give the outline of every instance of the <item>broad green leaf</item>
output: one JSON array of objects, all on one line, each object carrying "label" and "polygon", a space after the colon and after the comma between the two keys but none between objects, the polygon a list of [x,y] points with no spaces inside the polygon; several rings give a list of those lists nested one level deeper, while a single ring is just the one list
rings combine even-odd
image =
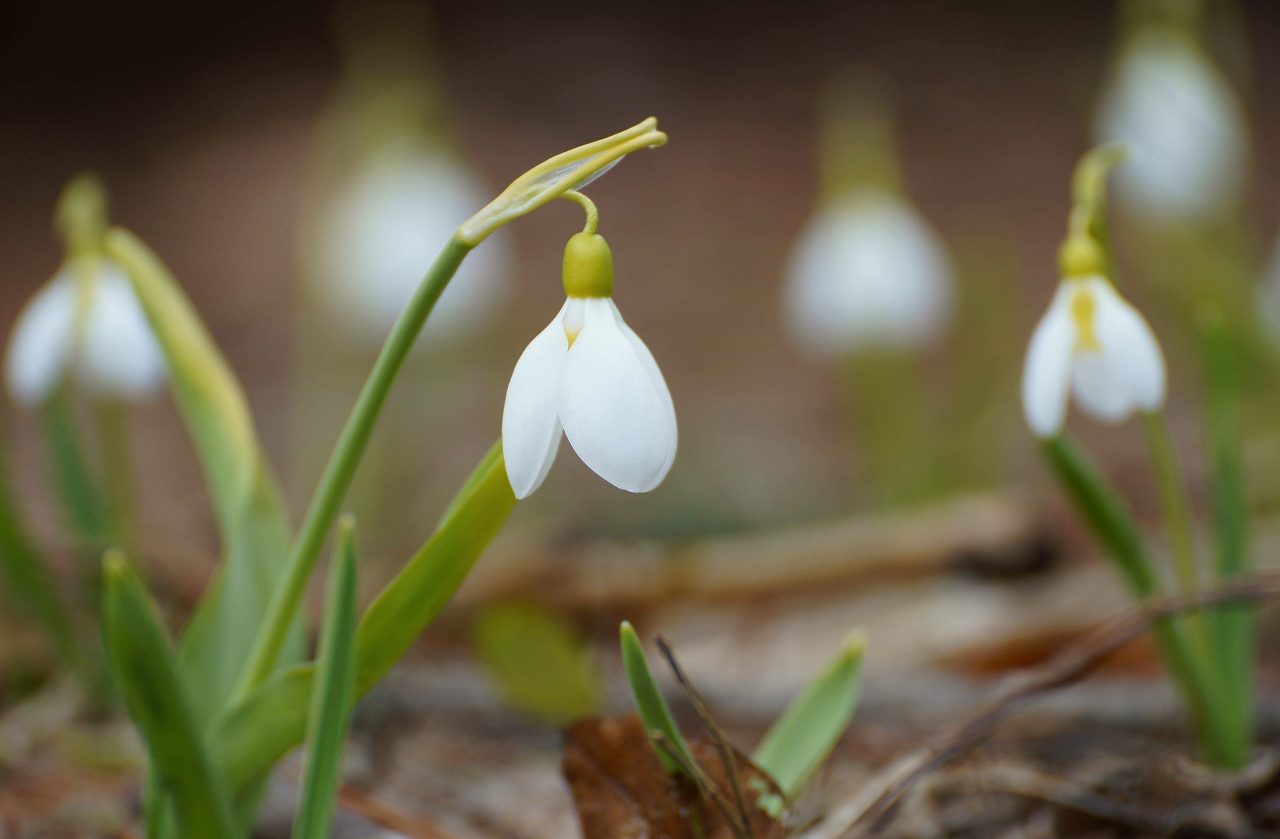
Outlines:
[{"label": "broad green leaf", "polygon": [[78,668],[83,664],[71,615],[57,591],[47,562],[31,543],[14,506],[14,500],[11,496],[6,465],[0,451],[0,566],[13,604],[31,613],[40,623],[50,641],[66,663]]},{"label": "broad green leaf", "polygon": [[69,391],[66,387],[59,387],[44,409],[45,428],[49,446],[55,486],[72,532],[81,544],[100,550],[109,540],[109,526],[105,502],[92,468],[89,463],[76,421]]},{"label": "broad green leaf", "polygon": [[847,729],[857,706],[860,685],[862,655],[866,641],[862,634],[851,635],[835,658],[788,707],[766,734],[753,755],[752,760],[773,778],[788,797],[794,797],[824,760]]},{"label": "broad green leaf", "polygon": [[420,633],[446,606],[463,582],[476,561],[504,524],[516,501],[508,480],[500,439],[490,450],[470,477],[429,540],[369,605],[361,620],[357,635],[359,650],[357,683],[361,696],[380,681],[409,648]]},{"label": "broad green leaf", "polygon": [[203,740],[178,673],[169,638],[142,583],[117,550],[109,553],[104,563],[103,636],[108,659],[122,697],[147,746],[150,759],[149,768],[172,802],[184,837],[192,839],[231,839],[236,836],[225,791],[211,764]]},{"label": "broad green leaf", "polygon": [[[1218,553],[1216,575],[1225,581],[1248,571],[1247,531],[1248,513],[1242,475],[1238,423],[1239,361],[1231,336],[1225,331],[1221,311],[1206,310],[1201,318],[1202,347],[1208,381],[1208,419],[1213,455],[1213,505]],[[1210,623],[1218,663],[1239,741],[1238,752],[1247,754],[1253,738],[1253,702],[1254,608],[1241,604],[1227,604],[1212,612]]]},{"label": "broad green leaf", "polygon": [[475,650],[506,700],[514,708],[557,727],[565,727],[598,711],[602,692],[601,679],[588,648],[565,621],[544,607],[528,602],[498,604],[485,609],[477,618],[473,633]]},{"label": "broad green leaf", "polygon": [[[181,640],[179,657],[184,676],[194,688],[194,709],[198,720],[209,721],[230,693],[249,650],[291,540],[282,502],[269,466],[262,453],[243,390],[188,298],[159,258],[131,233],[118,227],[110,229],[105,240],[105,252],[125,270],[165,354],[170,374],[170,389],[181,412],[201,463],[220,530],[224,557]],[[302,653],[301,627],[296,627],[294,639],[283,661],[296,661]]]},{"label": "broad green leaf", "polygon": [[[516,502],[507,478],[499,440],[479,464],[431,538],[368,607],[357,629],[357,697],[362,696],[382,679],[454,595],[477,560],[511,512]],[[219,770],[227,785],[237,797],[265,776],[270,767],[303,739],[313,671],[310,663],[279,672],[222,714],[215,724],[211,740]]]},{"label": "broad green leaf", "polygon": [[292,835],[295,839],[328,839],[340,779],[343,748],[350,723],[355,684],[356,560],[352,519],[339,520],[332,567],[329,576],[325,613],[313,680],[318,689],[312,692],[307,724],[306,757]]},{"label": "broad green leaf", "polygon": [[[641,644],[631,624],[623,620],[620,629],[620,639],[623,661],[637,711],[652,739],[652,732],[661,732],[669,747],[677,751],[690,766],[696,764],[651,673]],[[654,747],[660,761],[668,774],[685,774],[679,763],[655,742]]]}]

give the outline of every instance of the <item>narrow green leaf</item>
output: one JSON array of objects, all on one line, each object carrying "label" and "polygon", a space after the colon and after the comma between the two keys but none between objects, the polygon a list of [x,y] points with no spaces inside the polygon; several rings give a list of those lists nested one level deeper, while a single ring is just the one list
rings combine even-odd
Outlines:
[{"label": "narrow green leaf", "polygon": [[516,709],[556,727],[565,727],[598,711],[602,692],[601,678],[587,647],[566,622],[546,608],[530,602],[500,604],[485,608],[477,618],[473,633],[474,649],[509,704]]},{"label": "narrow green leaf", "polygon": [[66,663],[74,667],[82,666],[83,662],[70,612],[55,588],[53,576],[45,559],[33,546],[16,511],[10,489],[5,459],[0,451],[0,565],[13,605],[27,611],[39,621],[50,641]]},{"label": "narrow green leaf", "polygon": [[[678,751],[689,765],[696,764],[651,673],[641,644],[631,624],[623,620],[620,629],[620,640],[624,666],[632,692],[636,709],[648,732],[659,731],[672,747]],[[668,774],[685,774],[677,762],[654,742],[655,750],[661,763]]]},{"label": "narrow green leaf", "polygon": [[45,429],[50,450],[55,485],[70,528],[81,544],[99,549],[109,541],[109,527],[105,504],[97,480],[87,458],[75,418],[69,392],[66,387],[60,387],[44,408]]},{"label": "narrow green leaf", "polygon": [[[507,478],[499,440],[479,464],[433,535],[366,610],[357,630],[357,697],[362,696],[382,679],[454,595],[477,560],[509,515],[516,502]],[[211,740],[221,776],[236,797],[263,778],[272,765],[304,738],[305,716],[314,668],[307,663],[279,672],[224,712],[215,723]]]},{"label": "narrow green leaf", "polygon": [[1136,596],[1141,599],[1151,594],[1156,588],[1158,579],[1137,527],[1118,496],[1086,455],[1062,435],[1043,442],[1044,452],[1073,503],[1116,562]]},{"label": "narrow green leaf", "polygon": [[350,723],[355,683],[356,567],[353,520],[349,516],[339,521],[332,566],[330,570],[324,622],[312,681],[319,689],[311,692],[307,729],[307,755],[302,777],[300,800],[296,811],[292,836],[296,839],[328,839],[340,779],[343,748]]},{"label": "narrow green leaf", "polygon": [[[215,511],[223,547],[223,559],[180,643],[179,660],[188,682],[201,688],[193,697],[197,720],[206,721],[223,705],[246,658],[291,541],[284,509],[272,472],[263,454],[242,388],[191,303],[163,263],[142,241],[119,227],[108,230],[104,251],[124,269],[166,356],[170,375],[170,388],[196,449]],[[304,651],[301,624],[297,622],[290,647],[281,662],[297,661]]]},{"label": "narrow green leaf", "polygon": [[862,656],[866,641],[862,633],[851,634],[835,658],[788,707],[766,734],[753,755],[753,761],[770,775],[788,797],[794,797],[824,760],[847,729],[856,709],[859,694]]},{"label": "narrow green leaf", "polygon": [[[1208,381],[1208,419],[1213,457],[1213,505],[1218,552],[1216,574],[1219,579],[1228,580],[1248,570],[1247,530],[1248,510],[1243,486],[1237,413],[1239,385],[1237,379],[1240,366],[1232,338],[1226,331],[1220,310],[1213,309],[1204,311],[1200,319],[1203,357]],[[1246,755],[1252,741],[1253,715],[1254,609],[1246,605],[1232,604],[1219,607],[1211,616],[1211,625],[1218,664],[1234,715],[1234,722],[1241,742],[1239,750]]]},{"label": "narrow green leaf", "polygon": [[150,760],[149,769],[173,802],[183,836],[192,839],[231,839],[236,836],[229,806],[220,780],[214,772],[179,677],[169,638],[140,579],[127,565],[122,553],[111,551],[104,562],[103,638],[110,666],[123,699],[146,744]]}]

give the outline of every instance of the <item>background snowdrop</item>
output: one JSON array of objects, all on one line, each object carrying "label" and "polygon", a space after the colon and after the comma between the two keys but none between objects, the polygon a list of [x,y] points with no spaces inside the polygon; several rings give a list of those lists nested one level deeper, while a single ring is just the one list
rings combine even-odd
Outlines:
[{"label": "background snowdrop", "polygon": [[69,261],[23,308],[11,334],[6,355],[6,380],[11,397],[22,407],[33,408],[46,401],[67,372],[71,372],[84,389],[97,398],[135,400],[152,396],[163,388],[166,374],[162,354],[127,278],[109,259],[83,257]]},{"label": "background snowdrop", "polygon": [[1143,18],[1128,34],[1111,79],[1100,101],[1095,127],[1097,141],[1120,141],[1129,148],[1131,163],[1118,173],[1120,192],[1128,207],[1145,219],[1159,223],[1194,221],[1232,210],[1240,201],[1249,163],[1250,143],[1245,113],[1229,81],[1198,43],[1194,19],[1168,11]]}]

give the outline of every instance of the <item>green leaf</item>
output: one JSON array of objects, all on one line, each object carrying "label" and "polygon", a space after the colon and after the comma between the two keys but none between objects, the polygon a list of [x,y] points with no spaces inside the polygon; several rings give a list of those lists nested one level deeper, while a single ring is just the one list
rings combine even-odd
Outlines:
[{"label": "green leaf", "polygon": [[475,650],[509,704],[514,708],[557,727],[565,727],[598,711],[602,691],[601,680],[587,647],[566,622],[545,608],[533,603],[504,603],[485,608],[477,618],[473,634]]},{"label": "green leaf", "polygon": [[450,601],[483,551],[498,533],[517,501],[508,481],[500,439],[490,450],[469,479],[430,539],[376,597],[363,615],[358,631],[359,659],[357,681],[358,691],[361,696],[380,681],[409,648],[420,633]]},{"label": "green leaf", "polygon": [[1156,589],[1157,578],[1151,561],[1136,525],[1118,496],[1086,455],[1064,437],[1059,436],[1043,442],[1044,452],[1076,507],[1120,568],[1137,598],[1145,598]]},{"label": "green leaf", "polygon": [[236,836],[229,806],[220,780],[214,772],[178,673],[169,638],[140,579],[127,565],[120,551],[111,551],[104,562],[103,638],[110,666],[123,699],[146,744],[150,760],[149,770],[173,802],[183,836],[193,839],[231,839]]},{"label": "green leaf", "polygon": [[[187,426],[203,470],[220,531],[224,557],[181,640],[179,658],[184,676],[194,688],[196,719],[208,722],[228,698],[250,647],[291,541],[283,504],[269,465],[262,453],[243,389],[184,292],[157,256],[135,236],[120,228],[111,228],[105,239],[105,252],[126,271],[165,355],[170,373],[170,389]],[[304,650],[300,622],[282,662],[297,661]]]},{"label": "green leaf", "polygon": [[771,776],[788,797],[794,797],[824,760],[847,729],[857,706],[860,686],[862,656],[866,641],[862,634],[851,634],[835,658],[788,707],[766,734],[753,755],[753,761]]},{"label": "green leaf", "polygon": [[[631,624],[623,620],[620,629],[620,639],[623,661],[637,711],[653,741],[652,732],[660,732],[671,748],[676,749],[689,765],[697,765],[677,726],[649,668],[642,646]],[[668,774],[685,774],[678,762],[654,742],[654,747],[660,761]]]},{"label": "green leaf", "polygon": [[13,604],[33,615],[40,623],[50,641],[66,663],[74,667],[83,666],[83,662],[71,616],[54,585],[54,579],[46,561],[31,543],[14,506],[10,491],[6,464],[0,451],[0,564]]},{"label": "green leaf", "polygon": [[[1200,318],[1202,348],[1208,382],[1208,419],[1213,455],[1213,505],[1218,553],[1216,574],[1219,579],[1230,579],[1248,571],[1247,530],[1248,509],[1243,485],[1238,424],[1239,361],[1231,335],[1227,333],[1221,311],[1215,308],[1204,310]],[[1237,752],[1247,754],[1252,740],[1253,704],[1254,608],[1241,604],[1227,604],[1212,612],[1210,623],[1218,664],[1240,742]]]},{"label": "green leaf", "polygon": [[[507,478],[499,440],[479,464],[433,535],[366,610],[357,630],[357,696],[362,696],[382,679],[454,595],[481,554],[500,529],[516,503]],[[264,777],[271,766],[304,738],[306,713],[313,676],[312,664],[296,666],[276,674],[223,713],[215,723],[211,741],[219,770],[236,797]]]},{"label": "green leaf", "polygon": [[355,684],[356,560],[352,519],[347,517],[339,521],[332,566],[330,570],[325,615],[313,679],[319,690],[312,691],[307,728],[307,755],[302,777],[300,800],[296,811],[292,834],[295,839],[328,839],[340,779],[343,748],[350,723]]},{"label": "green leaf", "polygon": [[96,478],[88,461],[76,422],[69,391],[66,387],[59,387],[45,407],[44,417],[54,476],[54,482],[70,528],[81,544],[99,549],[109,542],[109,526],[105,503]]}]

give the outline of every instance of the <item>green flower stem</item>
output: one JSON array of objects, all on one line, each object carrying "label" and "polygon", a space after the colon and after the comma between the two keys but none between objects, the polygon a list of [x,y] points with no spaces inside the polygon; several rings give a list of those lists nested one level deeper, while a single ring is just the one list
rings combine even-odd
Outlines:
[{"label": "green flower stem", "polygon": [[[1057,437],[1043,442],[1044,453],[1077,509],[1121,570],[1137,600],[1142,601],[1160,592],[1162,587],[1136,525],[1116,494],[1089,459],[1064,437]],[[1193,717],[1204,758],[1215,765],[1232,768],[1241,765],[1244,757],[1226,698],[1205,647],[1194,643],[1184,618],[1165,617],[1153,622],[1152,632],[1170,674],[1179,682]]]},{"label": "green flower stem", "polygon": [[1174,571],[1180,589],[1189,592],[1199,588],[1200,576],[1196,555],[1191,517],[1184,492],[1174,449],[1163,412],[1155,411],[1141,415],[1161,503]]},{"label": "green flower stem", "polygon": [[117,399],[95,400],[94,413],[98,435],[105,498],[112,534],[119,546],[132,556],[140,556],[137,524],[136,489],[129,422],[129,410],[127,404]]},{"label": "green flower stem", "polygon": [[434,305],[471,248],[455,235],[446,245],[394,325],[335,446],[290,551],[283,573],[276,586],[233,697],[233,702],[242,699],[272,672],[289,629],[289,625],[351,481],[391,387]]}]

